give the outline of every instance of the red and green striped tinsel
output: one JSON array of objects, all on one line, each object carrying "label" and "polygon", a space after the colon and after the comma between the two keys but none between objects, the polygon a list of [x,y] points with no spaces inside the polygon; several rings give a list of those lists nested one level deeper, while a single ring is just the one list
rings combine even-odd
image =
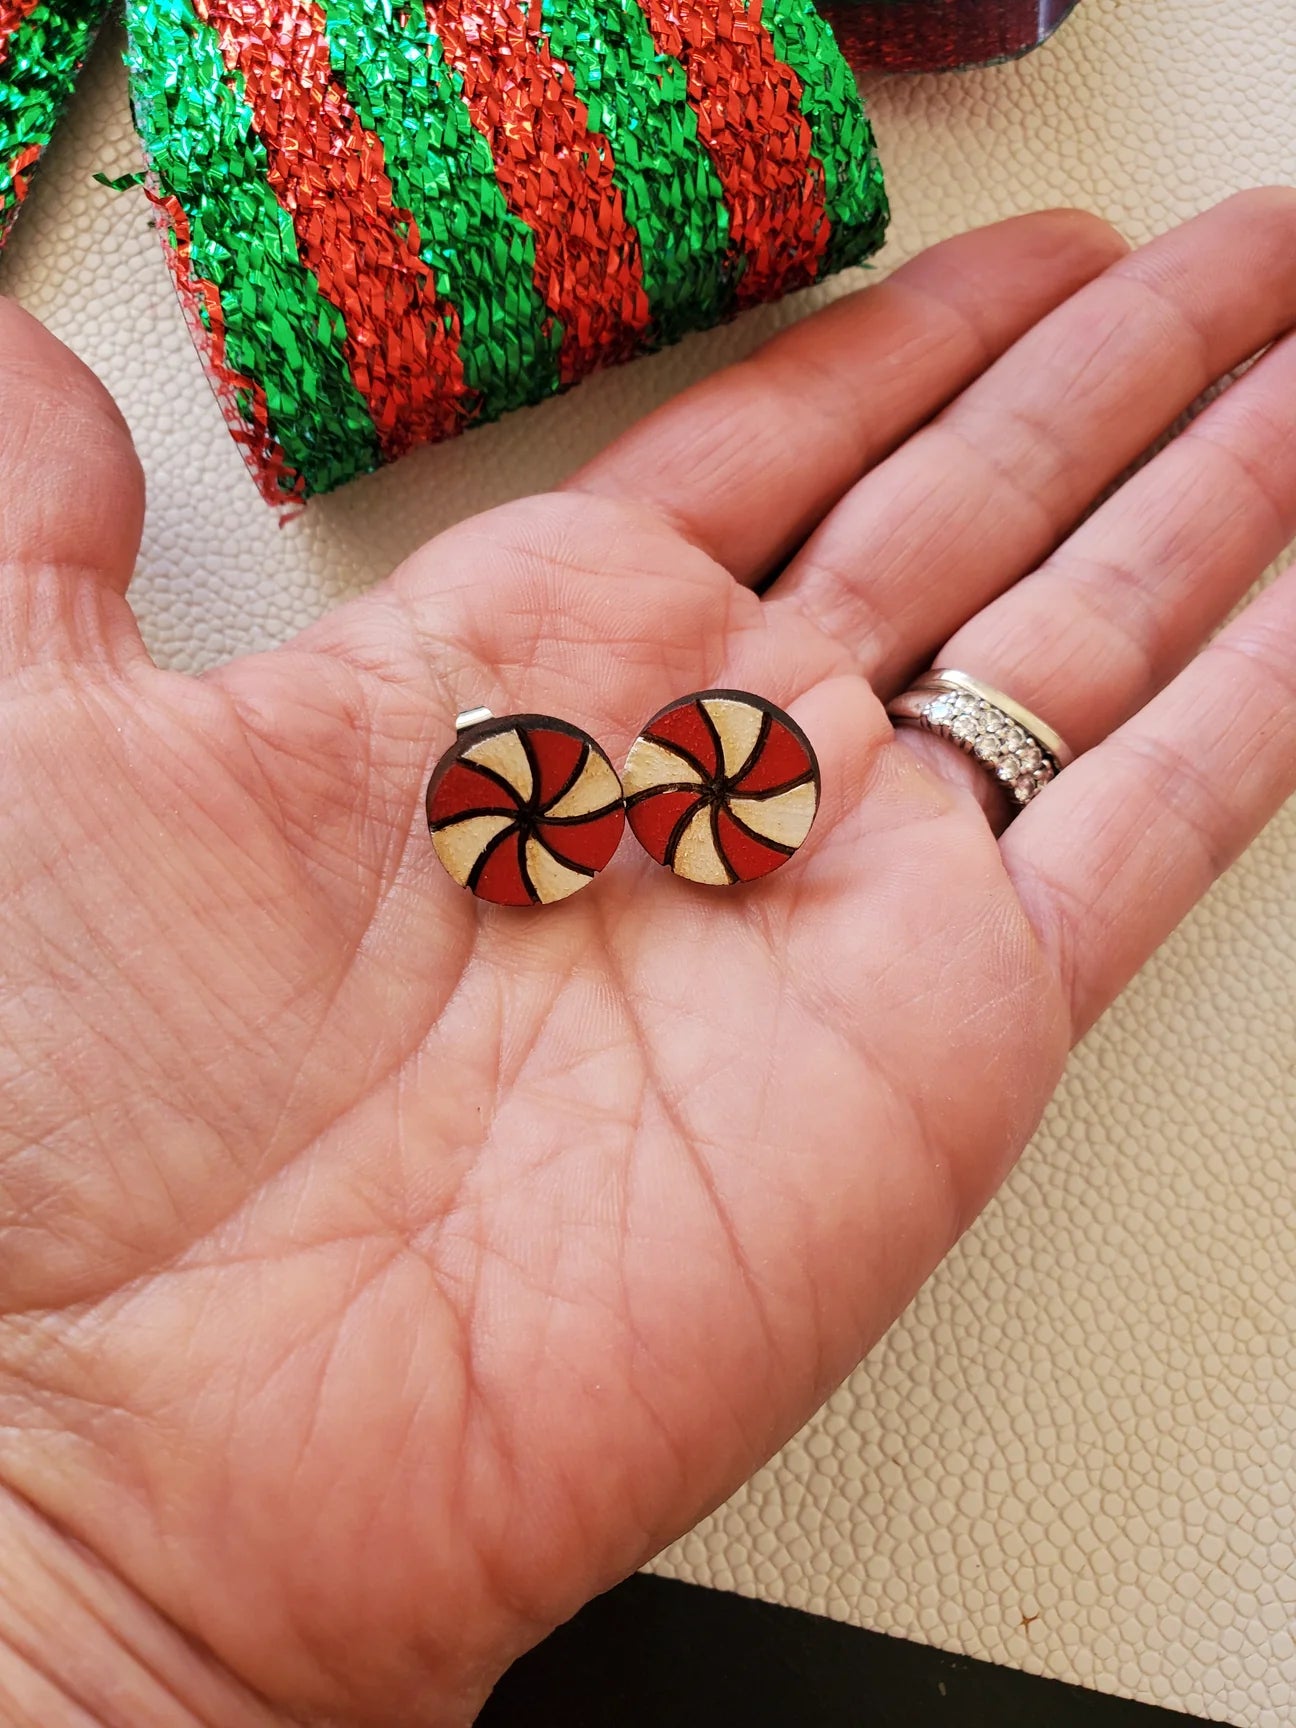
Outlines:
[{"label": "red and green striped tinsel", "polygon": [[409,0],[127,0],[133,97],[172,265],[223,404],[269,498],[285,502],[327,489],[428,439],[438,439],[565,387],[600,366],[638,354],[869,256],[880,242],[888,213],[872,138],[850,70],[810,0]]}]

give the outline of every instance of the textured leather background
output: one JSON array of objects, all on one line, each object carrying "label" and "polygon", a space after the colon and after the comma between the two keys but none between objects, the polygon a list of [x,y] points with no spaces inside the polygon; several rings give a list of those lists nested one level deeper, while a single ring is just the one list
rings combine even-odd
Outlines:
[{"label": "textured leather background", "polygon": [[[1155,961],[1079,1052],[1045,1126],[1006,1190],[874,1356],[779,1459],[658,1563],[658,1569],[1254,1728],[1291,1728],[1296,1702],[1296,808],[1278,822]],[[551,482],[631,417],[813,303],[764,312],[353,486],[282,531],[256,496],[199,372],[138,193],[112,195],[89,178],[137,166],[114,39],[105,43],[0,267],[0,280],[95,365],[127,411],[149,473],[150,505],[136,596],[150,642],[168,663],[192,668],[277,639],[387,568],[419,540],[463,514]],[[1075,201],[1098,209],[1139,239],[1240,186],[1296,177],[1296,17],[1291,0],[1088,0],[1054,42],[1023,64],[961,78],[887,83],[872,99],[898,215],[884,267],[960,226],[1045,203]]]}]

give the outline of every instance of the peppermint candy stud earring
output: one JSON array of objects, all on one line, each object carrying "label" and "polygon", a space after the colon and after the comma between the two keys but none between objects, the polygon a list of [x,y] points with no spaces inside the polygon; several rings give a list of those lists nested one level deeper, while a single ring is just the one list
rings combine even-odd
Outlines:
[{"label": "peppermint candy stud earring", "polygon": [[584,888],[611,858],[624,832],[625,808],[621,783],[606,754],[588,733],[560,719],[530,713],[499,718],[481,708],[463,712],[456,720],[457,740],[437,763],[428,786],[426,802],[429,831],[439,859],[451,877],[481,899],[502,905],[525,906],[557,902]]},{"label": "peppermint candy stud earring", "polygon": [[698,883],[725,885],[757,879],[782,866],[806,840],[817,811],[821,786],[815,753],[803,731],[785,712],[761,697],[738,691],[719,689],[696,693],[666,706],[648,722],[630,750],[622,779],[631,829],[649,855],[679,876]]}]

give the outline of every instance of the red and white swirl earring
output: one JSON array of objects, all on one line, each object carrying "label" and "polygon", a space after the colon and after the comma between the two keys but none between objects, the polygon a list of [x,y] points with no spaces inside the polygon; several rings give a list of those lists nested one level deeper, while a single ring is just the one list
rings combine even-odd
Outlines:
[{"label": "red and white swirl earring", "polygon": [[457,716],[457,740],[435,766],[425,800],[429,830],[438,858],[453,879],[482,899],[502,905],[527,906],[557,902],[585,887],[613,856],[625,828],[625,808],[621,782],[601,746],[584,730],[554,717],[526,714],[497,718],[486,709],[474,709]]},{"label": "red and white swirl earring", "polygon": [[807,736],[791,717],[766,699],[736,690],[718,689],[695,693],[666,706],[650,719],[631,748],[622,777],[629,826],[649,855],[679,876],[698,883],[725,885],[755,880],[782,866],[804,843],[817,812],[820,792],[819,765]]}]

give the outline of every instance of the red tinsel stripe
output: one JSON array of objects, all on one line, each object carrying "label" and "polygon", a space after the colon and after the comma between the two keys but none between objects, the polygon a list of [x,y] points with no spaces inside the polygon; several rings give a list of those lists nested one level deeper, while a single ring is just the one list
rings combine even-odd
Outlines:
[{"label": "red tinsel stripe", "polygon": [[29,190],[29,184],[25,176],[27,170],[35,165],[41,154],[41,144],[34,143],[25,147],[13,160],[9,166],[8,171],[15,207],[23,203]]},{"label": "red tinsel stripe", "polygon": [[463,370],[458,350],[459,325],[456,310],[438,295],[431,270],[419,255],[420,237],[410,212],[395,207],[380,140],[360,123],[330,65],[323,10],[311,0],[194,0],[196,14],[216,30],[226,65],[242,74],[245,98],[268,158],[268,183],[292,219],[301,262],[316,275],[322,294],[344,315],[346,330],[345,352],[353,380],[369,406],[384,454],[394,459],[416,444],[452,435],[465,419]]},{"label": "red tinsel stripe", "polygon": [[8,53],[8,40],[34,10],[38,0],[0,0],[0,65],[3,65]]},{"label": "red tinsel stripe", "polygon": [[224,317],[217,286],[197,276],[193,270],[188,216],[177,198],[146,193],[174,235],[174,244],[164,248],[178,292],[195,337],[207,354],[208,369],[232,435],[244,452],[251,472],[265,502],[277,507],[294,498],[304,501],[306,483],[289,466],[270,428],[268,404],[262,386],[231,368],[226,355]]},{"label": "red tinsel stripe", "polygon": [[541,24],[540,8],[505,0],[427,0],[427,15],[450,66],[459,74],[470,119],[492,148],[498,181],[512,210],[533,230],[536,249],[535,286],[564,330],[558,365],[564,385],[596,368],[628,358],[638,351],[651,322],[638,235],[627,218],[608,139],[588,126],[588,111],[577,97],[570,68],[551,51]]},{"label": "red tinsel stripe", "polygon": [[823,166],[813,155],[810,126],[798,109],[803,86],[794,69],[780,62],[761,19],[761,0],[753,0],[745,10],[738,0],[639,0],[658,49],[677,59],[685,70],[689,100],[697,116],[699,136],[716,169],[729,211],[731,244],[746,264],[736,292],[740,307],[766,301],[814,281],[829,235]]}]

